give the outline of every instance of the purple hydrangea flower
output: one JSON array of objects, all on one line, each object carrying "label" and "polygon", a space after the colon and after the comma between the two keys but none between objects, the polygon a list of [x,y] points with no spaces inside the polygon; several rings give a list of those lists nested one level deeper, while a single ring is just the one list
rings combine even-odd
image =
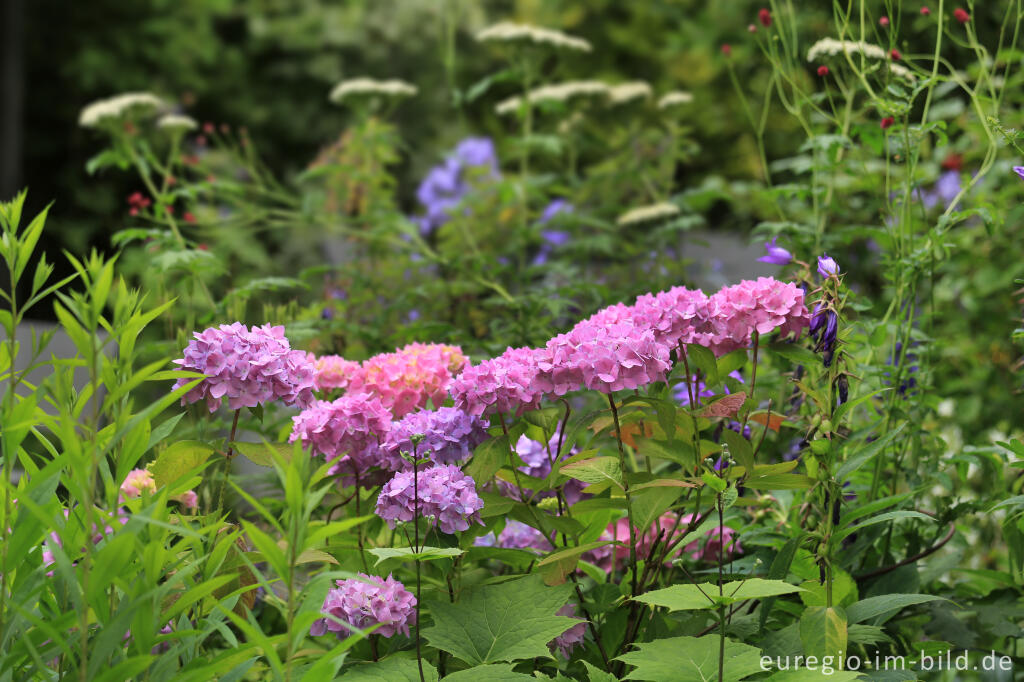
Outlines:
[{"label": "purple hydrangea flower", "polygon": [[[424,410],[408,414],[399,421],[392,424],[388,436],[381,445],[381,449],[388,461],[404,461],[400,453],[414,453],[414,446],[411,439],[413,435],[422,435],[422,440],[415,448],[416,455],[420,457],[428,455],[435,464],[452,464],[468,459],[474,448],[489,437],[480,418],[452,407],[442,407],[435,411]],[[407,463],[402,469],[410,467]]]},{"label": "purple hydrangea flower", "polygon": [[494,178],[498,177],[498,164],[494,144],[489,138],[467,138],[459,143],[452,154],[442,163],[429,171],[417,190],[417,198],[425,210],[425,214],[416,219],[419,224],[421,233],[425,235],[430,234],[450,219],[452,210],[459,204],[471,188],[470,178],[473,173],[481,174]]},{"label": "purple hydrangea flower", "polygon": [[[552,469],[548,452],[555,456],[558,445],[558,436],[556,433],[550,440],[546,448],[542,443],[520,435],[515,447],[516,452],[524,464],[518,467],[518,470],[534,478],[545,479],[550,475]],[[563,497],[570,505],[583,498],[582,490],[586,485],[575,479],[570,479],[563,487]],[[513,483],[497,480],[498,489],[503,495],[519,499],[519,490]],[[522,494],[528,498],[533,497],[540,499],[556,496],[554,491],[544,491],[536,494],[530,489],[524,489]],[[561,459],[566,459],[575,454],[577,450],[573,449],[563,453]]]},{"label": "purple hydrangea flower", "polygon": [[552,545],[543,535],[540,531],[524,523],[510,519],[496,539],[493,533],[476,538],[474,542],[475,546],[497,547],[514,549],[535,550],[541,552],[546,552],[552,550]]},{"label": "purple hydrangea flower", "polygon": [[760,262],[776,265],[789,265],[792,261],[792,254],[784,248],[777,245],[777,237],[773,237],[771,241],[765,243],[766,255],[756,259]]},{"label": "purple hydrangea flower", "polygon": [[329,591],[321,609],[327,617],[314,621],[310,631],[313,636],[320,636],[332,631],[340,639],[344,639],[356,628],[361,630],[380,624],[374,633],[390,639],[397,631],[409,636],[409,627],[416,624],[416,597],[390,575],[386,579],[360,573],[358,578],[336,581],[337,587]]},{"label": "purple hydrangea flower", "polygon": [[[414,470],[401,471],[385,484],[378,498],[376,512],[393,530],[398,522],[409,522],[414,519],[417,507],[420,517],[432,519],[437,522],[442,532],[450,534],[468,529],[471,521],[483,524],[479,514],[484,505],[476,491],[474,479],[453,465],[440,465],[420,471],[414,482]],[[414,493],[418,493],[418,504]]]},{"label": "purple hydrangea flower", "polygon": [[[573,649],[583,643],[585,635],[587,620],[579,619],[579,623],[570,627],[564,632],[548,643],[549,648],[553,653],[556,649],[565,659],[569,658]],[[570,602],[559,609],[555,614],[559,616],[574,617],[576,613],[576,605]]]},{"label": "purple hydrangea flower", "polygon": [[450,391],[456,407],[470,414],[477,415],[500,413],[511,413],[520,414],[524,411],[537,408],[543,395],[543,390],[538,383],[540,373],[539,362],[547,353],[542,349],[520,348],[508,348],[502,355],[465,368],[460,375],[452,381]]},{"label": "purple hydrangea flower", "polygon": [[826,253],[819,257],[817,267],[818,272],[822,278],[826,278],[839,275],[840,269],[836,261],[830,257]]},{"label": "purple hydrangea flower", "polygon": [[[194,403],[204,398],[211,413],[220,406],[222,398],[227,397],[229,408],[235,411],[244,407],[256,407],[272,400],[280,400],[283,404],[305,407],[313,402],[315,369],[305,352],[291,349],[283,327],[266,325],[250,329],[238,322],[230,325],[223,325],[197,332],[184,350],[184,358],[173,361],[183,369],[202,373],[207,377],[182,397],[182,404]],[[191,379],[177,379],[174,389],[186,385]]]}]

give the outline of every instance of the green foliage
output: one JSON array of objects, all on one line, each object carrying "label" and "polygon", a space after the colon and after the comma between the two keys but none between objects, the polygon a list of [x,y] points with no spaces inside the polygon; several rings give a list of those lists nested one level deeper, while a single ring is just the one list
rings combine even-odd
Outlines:
[{"label": "green foliage", "polygon": [[[657,640],[637,645],[637,650],[617,657],[635,668],[622,679],[646,680],[653,682],[705,682],[719,677],[719,652],[720,640],[718,635],[709,635],[703,638],[687,637],[677,637]],[[720,679],[734,682],[762,671],[758,649],[751,646],[727,639],[724,648],[724,665]]]}]

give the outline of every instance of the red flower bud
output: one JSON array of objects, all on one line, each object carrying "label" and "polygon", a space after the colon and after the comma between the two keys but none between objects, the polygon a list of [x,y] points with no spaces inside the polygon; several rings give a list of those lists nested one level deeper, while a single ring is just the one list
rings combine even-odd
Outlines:
[{"label": "red flower bud", "polygon": [[903,57],[902,56],[898,49],[893,48],[890,52],[890,57],[894,60],[899,60]]},{"label": "red flower bud", "polygon": [[130,208],[129,213],[132,216],[137,216],[139,212],[139,208],[132,206],[134,207]]},{"label": "red flower bud", "polygon": [[762,8],[758,14],[758,19],[761,24],[765,27],[770,27],[772,23],[772,19],[770,11],[766,8]]},{"label": "red flower bud", "polygon": [[882,129],[886,129],[893,125],[895,121],[893,117],[890,116],[882,118],[880,122],[880,126]]},{"label": "red flower bud", "polygon": [[194,215],[190,212],[185,212],[183,216],[184,221],[188,223],[195,223],[196,219]]},{"label": "red flower bud", "polygon": [[890,22],[888,17],[886,16],[881,16],[878,22],[880,26],[884,28],[888,27]]},{"label": "red flower bud", "polygon": [[965,10],[961,8],[954,9],[953,15],[956,20],[957,21],[962,24],[966,24],[970,20],[970,16]]},{"label": "red flower bud", "polygon": [[926,16],[930,15],[930,9],[926,6],[922,6],[920,10],[920,14],[924,16]]},{"label": "red flower bud", "polygon": [[823,77],[829,75],[829,69],[826,65],[822,65],[817,68],[817,75]]},{"label": "red flower bud", "polygon": [[731,56],[732,50],[731,46],[727,43],[721,45],[721,53],[727,57]]},{"label": "red flower bud", "polygon": [[959,171],[962,169],[963,159],[961,155],[953,153],[948,155],[942,162],[941,167],[945,170],[952,170]]},{"label": "red flower bud", "polygon": [[213,134],[215,131],[215,127],[213,123],[208,121],[203,124],[202,129],[204,133],[209,134]]}]

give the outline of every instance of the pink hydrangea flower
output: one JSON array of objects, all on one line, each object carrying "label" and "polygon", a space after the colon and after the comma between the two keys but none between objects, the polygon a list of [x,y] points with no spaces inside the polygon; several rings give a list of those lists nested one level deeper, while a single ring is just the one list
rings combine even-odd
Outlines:
[{"label": "pink hydrangea flower", "polygon": [[698,341],[720,356],[737,349],[750,347],[752,334],[756,331],[762,335],[778,330],[781,337],[799,335],[802,329],[808,326],[810,317],[804,301],[804,291],[794,283],[781,282],[770,277],[762,277],[755,280],[746,280],[736,285],[724,288],[710,298],[708,304],[710,328]]},{"label": "pink hydrangea flower", "polygon": [[706,332],[709,324],[708,315],[708,298],[701,290],[692,290],[679,286],[653,294],[645,294],[639,297],[634,305],[634,320],[636,324],[650,328],[658,342],[675,349],[679,344],[695,343],[700,334]]},{"label": "pink hydrangea flower", "polygon": [[[620,518],[609,525],[599,538],[603,540],[611,540],[621,544],[603,546],[584,554],[583,558],[608,571],[612,570],[614,557],[614,567],[618,569],[624,566],[629,557],[629,526],[627,518]],[[645,531],[636,530],[636,554],[638,559],[646,560],[650,554],[654,541],[661,535],[661,543],[678,541],[682,537],[694,515],[685,515],[680,518],[677,526],[675,514],[665,513]],[[676,555],[685,552],[695,561],[702,560],[716,563],[723,536],[725,543],[724,550],[726,558],[743,551],[733,529],[725,525],[720,534],[718,526],[714,526],[705,533],[706,540],[702,549],[700,540],[693,541],[678,551]],[[666,565],[670,564],[670,557],[667,557]]]},{"label": "pink hydrangea flower", "polygon": [[499,413],[520,413],[538,407],[544,391],[540,387],[538,362],[545,352],[541,350],[526,348],[508,348],[502,355],[465,368],[452,383],[451,392],[456,408],[477,416]]},{"label": "pink hydrangea flower", "polygon": [[364,394],[353,394],[349,393],[331,402],[317,401],[298,415],[293,417],[293,429],[288,442],[301,440],[302,445],[329,462],[337,460],[341,469],[350,469],[352,473],[360,473],[374,465],[387,464],[380,461],[378,444],[388,434],[391,424],[391,415],[378,397]]},{"label": "pink hydrangea flower", "polygon": [[315,388],[319,391],[329,391],[333,389],[343,389],[348,387],[350,381],[362,370],[358,362],[347,360],[337,355],[330,355],[317,357],[310,355],[315,368]]},{"label": "pink hydrangea flower", "polygon": [[[184,369],[202,373],[207,377],[182,397],[182,404],[193,403],[205,399],[211,413],[220,406],[222,398],[227,397],[229,408],[233,410],[261,405],[273,400],[279,400],[287,405],[308,406],[313,400],[315,369],[309,361],[305,352],[291,349],[283,327],[266,325],[250,329],[238,322],[211,328],[196,333],[185,349],[183,358],[173,361]],[[189,379],[179,379],[173,387],[177,388],[189,383]]]},{"label": "pink hydrangea flower", "polygon": [[[488,438],[485,428],[479,418],[453,407],[442,407],[433,412],[424,410],[411,413],[392,424],[388,435],[381,445],[381,450],[390,462],[406,462],[394,470],[411,467],[401,456],[402,452],[415,453],[420,457],[427,456],[436,464],[451,464],[470,459],[474,448]],[[422,438],[415,448],[411,440],[415,435]]]},{"label": "pink hydrangea flower", "polygon": [[142,496],[144,491],[150,494],[155,494],[157,489],[155,481],[151,473],[145,469],[135,469],[130,471],[123,482],[120,487],[120,491],[122,498],[137,498]]},{"label": "pink hydrangea flower", "polygon": [[[572,650],[583,643],[585,635],[587,620],[579,619],[578,623],[570,627],[564,632],[548,643],[549,649],[553,652],[557,650],[565,659],[570,658]],[[576,613],[576,605],[571,602],[561,607],[555,614],[559,616],[575,617]]]},{"label": "pink hydrangea flower", "polygon": [[336,581],[337,587],[329,591],[321,609],[327,617],[314,621],[310,631],[313,636],[320,636],[330,632],[335,633],[339,639],[344,639],[356,628],[361,630],[380,624],[374,633],[390,639],[398,631],[409,637],[409,627],[416,624],[416,597],[390,575],[386,578],[359,573],[357,578]]},{"label": "pink hydrangea flower", "polygon": [[193,511],[198,509],[198,497],[194,490],[189,490],[177,496],[177,500],[185,510]]},{"label": "pink hydrangea flower", "polygon": [[580,384],[589,389],[608,393],[625,389],[634,389],[656,381],[663,381],[670,367],[670,348],[656,340],[652,330],[627,321],[603,322],[605,315],[578,323],[569,333],[558,335],[547,343],[547,350],[550,355],[543,364],[544,376],[540,384],[558,396]]},{"label": "pink hydrangea flower", "polygon": [[394,352],[377,355],[363,362],[361,370],[351,375],[347,389],[351,392],[363,392],[379,397],[384,405],[398,418],[425,406],[429,399],[436,408],[444,402],[452,380],[466,364],[466,358],[459,347],[447,345],[412,343]]},{"label": "pink hydrangea flower", "polygon": [[417,473],[414,481],[414,472],[410,470],[400,472],[384,485],[378,498],[376,512],[393,530],[398,522],[411,522],[418,511],[420,518],[430,518],[432,523],[436,522],[442,532],[450,534],[468,529],[470,522],[483,523],[478,512],[483,508],[483,502],[477,494],[474,480],[454,465],[443,465],[429,468]]},{"label": "pink hydrangea flower", "polygon": [[508,520],[505,526],[495,539],[493,532],[479,537],[474,540],[474,546],[484,546],[488,547],[495,546],[502,548],[534,550],[541,552],[546,552],[552,550],[552,544],[540,531],[524,523],[514,520]]}]

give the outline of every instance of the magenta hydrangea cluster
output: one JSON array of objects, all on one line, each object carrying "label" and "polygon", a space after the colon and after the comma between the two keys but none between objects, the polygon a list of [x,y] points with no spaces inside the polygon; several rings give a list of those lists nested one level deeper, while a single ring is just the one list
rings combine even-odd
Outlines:
[{"label": "magenta hydrangea cluster", "polygon": [[[570,657],[572,650],[583,643],[585,635],[587,620],[579,619],[578,623],[572,626],[560,635],[548,643],[549,649],[553,652],[557,650],[566,660]],[[555,614],[559,616],[575,617],[576,613],[576,605],[571,602],[561,607]]]},{"label": "magenta hydrangea cluster", "polygon": [[544,393],[539,377],[540,369],[538,362],[544,354],[543,350],[524,348],[508,348],[501,356],[467,367],[452,383],[451,392],[456,407],[470,414],[478,416],[499,413],[511,413],[520,414],[525,410],[537,408]]},{"label": "magenta hydrangea cluster", "polygon": [[386,578],[359,573],[357,578],[336,581],[337,586],[329,591],[320,611],[327,616],[314,621],[310,631],[313,636],[320,636],[330,632],[335,633],[339,639],[344,639],[353,632],[352,628],[364,630],[375,625],[380,625],[373,633],[388,638],[399,632],[409,637],[410,627],[416,623],[416,597],[390,575]]},{"label": "magenta hydrangea cluster", "polygon": [[[391,425],[388,435],[381,444],[381,454],[390,461],[404,461],[401,452],[414,453],[419,457],[428,456],[436,464],[451,464],[461,462],[471,457],[473,449],[489,437],[480,418],[453,407],[442,407],[435,411],[419,411],[411,413]],[[411,439],[417,435],[423,437],[415,447]],[[409,464],[396,469],[408,468]]]},{"label": "magenta hydrangea cluster", "polygon": [[412,343],[394,352],[377,355],[365,361],[359,370],[350,377],[347,388],[350,393],[365,393],[379,397],[382,403],[398,418],[425,406],[429,399],[435,407],[445,402],[452,379],[460,373],[467,362],[462,350],[456,346],[433,344]]},{"label": "magenta hydrangea cluster", "polygon": [[401,471],[383,486],[377,501],[376,512],[393,530],[398,522],[410,522],[415,518],[417,510],[421,518],[432,518],[443,532],[448,534],[467,530],[471,522],[483,524],[479,514],[484,505],[477,493],[474,480],[454,465],[441,465],[426,469],[415,474],[413,470]]},{"label": "magenta hydrangea cluster", "polygon": [[[307,406],[314,400],[313,391],[316,371],[305,352],[291,349],[283,327],[267,325],[250,329],[238,322],[228,325],[223,325],[197,332],[184,350],[183,358],[174,361],[184,369],[202,373],[207,377],[182,397],[182,404],[193,403],[205,399],[210,412],[216,411],[224,397],[228,398],[229,408],[233,410],[261,405],[271,400],[277,400],[287,405]],[[191,379],[178,379],[175,388],[186,385]]]},{"label": "magenta hydrangea cluster", "polygon": [[308,448],[329,462],[338,460],[342,469],[349,468],[353,474],[378,464],[379,442],[387,436],[391,425],[391,415],[378,397],[359,393],[349,393],[333,401],[318,401],[293,418],[293,429],[288,442],[300,440],[304,448]]},{"label": "magenta hydrangea cluster", "polygon": [[718,356],[750,345],[752,335],[755,331],[762,335],[777,330],[782,337],[799,334],[810,323],[810,316],[804,302],[804,291],[794,283],[784,283],[769,277],[762,277],[755,280],[747,280],[721,290],[708,300],[708,317],[710,328],[700,341]]},{"label": "magenta hydrangea cluster", "polygon": [[782,337],[798,335],[811,322],[801,287],[764,276],[727,287],[708,298],[702,291],[679,287],[638,297],[633,305],[617,303],[576,324],[570,331],[555,336],[542,348],[510,348],[500,356],[466,368],[450,387],[456,406],[474,415],[516,413],[537,408],[545,396],[559,397],[582,388],[608,393],[634,389],[664,379],[671,368],[672,352],[682,344],[701,344],[719,355],[750,346],[754,331],[763,335],[776,330]]}]

